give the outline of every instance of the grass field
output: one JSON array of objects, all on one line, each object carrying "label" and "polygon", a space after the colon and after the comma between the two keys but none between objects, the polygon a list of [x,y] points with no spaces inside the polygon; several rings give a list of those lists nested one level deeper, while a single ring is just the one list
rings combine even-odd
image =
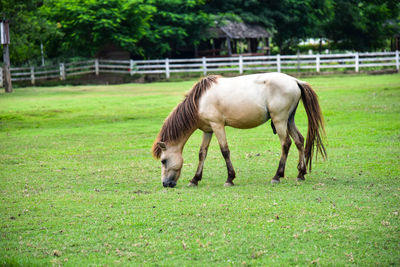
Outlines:
[{"label": "grass field", "polygon": [[[196,131],[185,147],[183,172],[176,188],[163,189],[160,178],[160,163],[151,158],[150,147],[164,119],[195,81],[111,86],[90,86],[17,89],[13,94],[0,93],[0,265],[11,266],[59,265],[72,266],[109,266],[120,265],[173,266],[310,265],[357,265],[361,266],[384,265],[400,265],[400,75],[315,77],[307,79],[318,93],[326,122],[328,160],[316,162],[303,183],[296,183],[298,153],[293,145],[290,151],[285,177],[278,186],[269,184],[279,163],[280,146],[268,123],[252,130],[227,129],[232,161],[237,173],[234,187],[225,188],[226,168],[214,136],[205,165],[203,179],[197,188],[186,188],[196,169],[201,133]],[[304,108],[299,106],[295,121],[304,135],[307,125]]]}]

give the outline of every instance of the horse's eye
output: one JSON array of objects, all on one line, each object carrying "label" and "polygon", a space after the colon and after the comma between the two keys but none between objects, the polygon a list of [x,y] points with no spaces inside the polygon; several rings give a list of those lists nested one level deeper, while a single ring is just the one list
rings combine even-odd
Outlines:
[{"label": "horse's eye", "polygon": [[167,161],[166,159],[165,159],[160,162],[164,165],[166,165]]}]

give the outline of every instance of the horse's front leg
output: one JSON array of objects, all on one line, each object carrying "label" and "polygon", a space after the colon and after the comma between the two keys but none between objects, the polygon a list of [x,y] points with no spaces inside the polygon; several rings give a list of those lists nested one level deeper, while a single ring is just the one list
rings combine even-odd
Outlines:
[{"label": "horse's front leg", "polygon": [[227,143],[225,129],[223,124],[212,123],[211,126],[218,140],[222,154],[225,160],[227,168],[228,176],[227,180],[224,185],[225,186],[232,186],[234,185],[233,180],[236,176],[235,173],[233,166],[230,159],[230,151]]},{"label": "horse's front leg", "polygon": [[197,186],[199,181],[202,179],[203,169],[204,164],[207,154],[208,149],[212,136],[213,132],[204,132],[202,142],[199,153],[199,161],[196,173],[192,180],[189,182],[188,186]]}]

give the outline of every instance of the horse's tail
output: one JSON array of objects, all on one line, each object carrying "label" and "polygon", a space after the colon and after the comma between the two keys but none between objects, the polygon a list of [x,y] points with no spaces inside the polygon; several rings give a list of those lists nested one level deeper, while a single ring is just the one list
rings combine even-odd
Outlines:
[{"label": "horse's tail", "polygon": [[308,83],[300,81],[296,81],[301,91],[301,98],[307,114],[308,120],[308,126],[305,150],[306,165],[310,166],[309,167],[309,171],[311,171],[314,148],[315,146],[317,151],[316,154],[320,153],[324,159],[328,156],[322,140],[325,136],[324,121],[318,100],[318,97],[315,92]]}]

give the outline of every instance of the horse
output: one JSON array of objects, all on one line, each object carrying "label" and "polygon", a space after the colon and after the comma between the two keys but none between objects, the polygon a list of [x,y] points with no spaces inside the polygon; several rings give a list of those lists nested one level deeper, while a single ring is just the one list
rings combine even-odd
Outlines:
[{"label": "horse", "polygon": [[[271,181],[278,184],[284,175],[287,156],[293,139],[299,153],[297,181],[304,181],[307,168],[311,171],[314,149],[325,159],[327,155],[323,142],[325,136],[324,121],[316,93],[308,83],[282,73],[263,73],[228,78],[216,75],[210,75],[199,80],[185,96],[184,100],[176,106],[165,120],[152,146],[152,153],[155,158],[161,160],[161,179],[164,187],[175,187],[180,176],[183,163],[182,153],[186,142],[197,129],[203,130],[202,142],[200,147],[197,171],[187,186],[197,186],[202,177],[204,163],[213,132],[217,138],[221,152],[226,163],[228,176],[224,186],[233,186],[236,175],[230,157],[230,152],[225,131],[225,126],[243,129],[254,128],[266,122],[270,119],[273,132],[278,135],[281,145],[281,155],[277,171]],[[295,124],[295,112],[301,98],[308,118],[308,126],[306,143],[304,147],[304,138]]]}]

